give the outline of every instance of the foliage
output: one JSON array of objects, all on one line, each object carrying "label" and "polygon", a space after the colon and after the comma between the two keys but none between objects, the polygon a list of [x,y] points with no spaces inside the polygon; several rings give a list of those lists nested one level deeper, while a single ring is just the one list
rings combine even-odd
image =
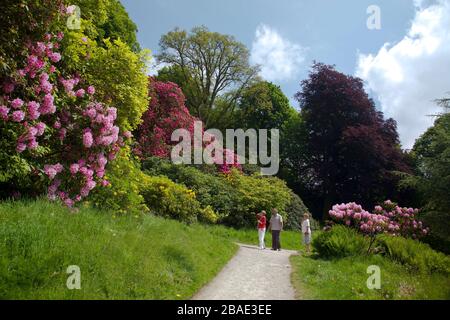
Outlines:
[{"label": "foliage", "polygon": [[[303,299],[361,300],[408,300],[412,299],[427,300],[448,300],[450,296],[450,281],[448,277],[441,274],[420,274],[404,266],[379,255],[348,257],[340,259],[324,259],[313,256],[307,257],[299,255],[290,257],[293,269],[292,282],[296,290],[298,298]],[[367,268],[372,265],[379,266],[381,271],[381,289],[368,289],[367,284],[368,275]]]},{"label": "foliage", "polygon": [[118,125],[122,131],[134,130],[141,121],[141,117],[148,105],[148,91],[146,69],[146,63],[150,57],[148,51],[134,53],[121,39],[115,40],[106,39],[102,40],[101,45],[87,36],[88,32],[83,28],[79,30],[71,30],[67,32],[63,42],[64,49],[62,53],[63,57],[64,68],[82,74],[96,89],[97,96],[103,101],[109,102],[113,101],[118,110]]},{"label": "foliage", "polygon": [[[396,179],[392,175],[392,171],[408,171],[409,169],[405,164],[399,145],[395,121],[391,119],[384,120],[381,112],[376,111],[375,105],[363,89],[363,83],[361,79],[345,75],[335,70],[332,66],[316,63],[313,67],[309,78],[301,82],[301,91],[295,95],[301,106],[301,120],[297,129],[306,135],[302,140],[306,143],[301,149],[305,154],[293,168],[301,182],[310,192],[319,194],[323,200],[323,211],[325,216],[334,201],[349,201],[353,199],[370,206],[383,197],[390,196],[385,192],[395,188]],[[292,152],[299,151],[294,148]]]},{"label": "foliage", "polygon": [[338,225],[335,225],[328,231],[320,233],[315,239],[314,237],[312,244],[314,248],[321,257],[332,258],[337,258],[362,255],[366,253],[369,246],[369,239],[363,236],[353,229]]},{"label": "foliage", "polygon": [[416,163],[416,170],[415,174],[406,176],[402,182],[404,186],[414,187],[419,193],[423,200],[423,207],[421,217],[431,228],[430,237],[426,240],[434,247],[449,254],[450,242],[450,199],[449,195],[450,185],[450,113],[444,113],[435,120],[434,126],[430,128],[418,139],[417,139],[412,151],[412,155]]},{"label": "foliage", "polygon": [[[175,83],[156,81],[150,76],[149,83],[150,106],[144,114],[142,123],[136,132],[137,142],[135,149],[135,153],[142,159],[153,156],[164,158],[168,158],[171,154],[171,148],[179,142],[177,141],[172,141],[172,135],[176,129],[185,129],[189,133],[189,137],[183,137],[183,141],[190,147],[189,151],[183,149],[183,152],[189,152],[187,161],[192,162],[192,149],[197,148],[202,149],[208,145],[202,141],[198,142],[194,137],[195,133],[195,122],[201,126],[201,130],[197,129],[202,136],[203,141],[207,135],[211,143],[215,140],[215,136],[209,135],[203,131],[203,126],[202,122],[190,115],[189,110],[184,106],[185,98],[183,92]],[[217,167],[218,171],[228,174],[232,168],[241,168],[235,153],[219,145],[215,147],[212,161]],[[184,139],[190,139],[185,142]]]},{"label": "foliage", "polygon": [[[280,213],[285,219],[287,226],[291,218],[291,213],[288,209],[291,202],[291,191],[288,189],[283,181],[275,177],[264,177],[257,174],[247,176],[234,169],[229,174],[207,173],[200,170],[192,166],[175,165],[167,161],[154,158],[148,158],[143,164],[143,168],[146,173],[150,175],[156,175],[161,174],[167,176],[175,182],[184,184],[195,192],[197,199],[203,207],[210,206],[219,214],[219,221],[231,226],[240,227],[252,227],[256,224],[254,213],[264,210],[270,212],[271,208],[277,208]],[[292,212],[292,219],[296,219],[296,212]]]},{"label": "foliage", "polygon": [[436,272],[446,275],[450,275],[450,258],[444,254],[431,249],[429,245],[414,240],[401,237],[394,237],[387,235],[383,235],[378,237],[377,241],[384,247],[386,255],[391,259],[407,265],[421,272],[432,274]]},{"label": "foliage", "polygon": [[19,68],[17,64],[20,60],[24,47],[27,42],[31,42],[40,41],[45,33],[52,31],[52,27],[58,23],[62,4],[62,0],[3,0],[0,5],[0,28],[2,31],[0,34],[0,82],[3,82],[7,76]]},{"label": "foliage", "polygon": [[92,84],[96,86],[97,92],[102,101],[113,101],[118,111],[118,124],[122,131],[133,130],[137,127],[141,120],[142,115],[148,107],[148,95],[146,69],[145,64],[148,58],[148,52],[144,51],[139,54],[133,53],[126,44],[119,40],[104,40],[104,47],[97,47],[92,50],[90,61],[86,67],[87,78]]},{"label": "foliage", "polygon": [[[223,220],[226,224],[237,227],[252,226],[255,224],[255,213],[264,210],[269,213],[272,208],[276,208],[283,217],[286,222],[289,218],[289,214],[286,210],[290,202],[290,190],[286,187],[285,182],[275,177],[263,177],[258,175],[246,176],[233,169],[230,174],[224,176],[225,181],[236,191],[234,201],[235,207],[233,211]],[[270,219],[270,213],[267,217]]]},{"label": "foliage", "polygon": [[[92,36],[97,39],[100,34],[93,23],[94,18],[98,22],[108,16],[105,12],[117,5],[122,6],[116,1],[100,1],[95,5],[93,1],[82,1],[83,12],[81,30],[70,30],[65,34],[61,31],[73,7],[64,7],[61,2],[54,2],[59,6],[53,6],[47,1],[32,1],[27,5],[22,2],[6,11],[12,15],[22,15],[18,11],[26,9],[24,17],[36,30],[30,30],[19,21],[6,20],[10,30],[15,33],[16,44],[7,48],[16,50],[5,59],[7,74],[1,74],[0,86],[5,95],[0,102],[2,116],[0,127],[2,137],[0,143],[6,151],[1,154],[1,181],[7,184],[14,179],[14,185],[31,195],[40,193],[47,182],[43,177],[47,176],[52,182],[48,190],[50,197],[59,197],[70,206],[88,195],[95,186],[100,184],[107,185],[108,181],[103,179],[106,163],[114,158],[116,153],[123,144],[123,138],[118,136],[119,128],[129,137],[126,130],[135,128],[147,104],[147,78],[145,74],[145,53],[135,54],[120,40],[102,42],[102,47],[88,37]],[[55,30],[53,38],[50,33],[44,34],[47,30]],[[46,9],[47,18],[40,14]],[[108,107],[113,101],[116,108]],[[39,179],[33,178],[42,173]]]},{"label": "foliage", "polygon": [[243,90],[239,101],[238,108],[235,115],[236,120],[234,122],[236,128],[273,129],[282,129],[285,122],[289,120],[295,110],[290,106],[289,99],[284,95],[279,86],[277,86],[270,82],[265,81],[261,81],[253,84]]},{"label": "foliage", "polygon": [[[303,220],[303,214],[308,213],[308,209],[303,203],[303,202],[299,196],[291,191],[290,194],[291,198],[290,202],[286,208],[286,212],[288,213],[289,217],[284,225],[288,229],[297,230],[301,230],[301,224]],[[310,216],[310,223],[312,228],[317,227],[317,223]]]},{"label": "foliage", "polygon": [[141,170],[137,159],[133,159],[128,146],[120,151],[116,159],[110,162],[106,167],[107,173],[105,177],[109,182],[106,188],[99,188],[94,190],[88,201],[98,208],[110,211],[119,214],[142,214],[150,211],[145,204],[143,196],[140,194],[145,176]]},{"label": "foliage", "polygon": [[[229,239],[211,232],[214,227],[199,224],[187,225],[176,221],[148,215],[123,215],[117,216],[112,212],[82,206],[77,214],[71,214],[69,210],[63,206],[43,200],[31,201],[5,201],[0,204],[0,299],[66,299],[70,300],[89,299],[188,299],[213,278],[235,253],[237,246]],[[68,266],[76,264],[81,269],[81,290],[68,290],[66,286]]]},{"label": "foliage", "polygon": [[[228,106],[232,107],[241,90],[255,77],[257,69],[249,65],[249,53],[246,47],[231,36],[209,31],[206,27],[195,27],[189,34],[185,31],[177,28],[162,36],[160,42],[161,53],[157,56],[158,61],[179,67],[175,74],[178,80],[181,69],[183,78],[183,82],[179,84],[188,97],[188,107],[192,114],[202,120],[208,128],[215,125],[210,121],[213,116],[216,98],[220,97],[227,97]],[[234,93],[228,95],[224,93],[229,93],[232,88]],[[183,85],[189,81],[188,87]],[[173,82],[177,79],[168,79]]]},{"label": "foliage", "polygon": [[[97,184],[107,185],[108,181],[103,178],[108,160],[112,160],[123,143],[123,139],[119,135],[119,129],[115,124],[117,108],[107,106],[94,98],[95,88],[87,84],[77,75],[66,74],[56,67],[62,56],[57,50],[64,35],[61,31],[57,34],[46,34],[44,41],[28,44],[28,53],[20,69],[15,72],[10,80],[3,82],[2,90],[5,95],[0,100],[2,143],[7,158],[20,155],[28,164],[36,174],[41,173],[51,181],[48,192],[50,198],[59,198],[70,206],[86,197]],[[8,179],[8,172],[2,168],[7,173],[1,175]],[[14,177],[9,173],[9,178]]]},{"label": "foliage", "polygon": [[196,118],[192,117],[184,104],[185,98],[183,92],[175,83],[155,81],[151,76],[149,79],[149,89],[150,103],[142,118],[142,123],[138,128],[136,135],[138,144],[135,149],[135,153],[143,158],[154,156],[165,158],[170,156],[171,147],[176,143],[171,140],[172,133],[177,129],[183,128],[188,130],[192,138]]},{"label": "foliage", "polygon": [[68,4],[73,5],[77,5],[80,9],[82,21],[82,27],[87,31],[86,35],[97,42],[101,46],[103,46],[103,39],[120,40],[127,44],[128,47],[132,49],[136,53],[140,51],[140,47],[136,37],[137,28],[134,22],[129,18],[128,14],[122,4],[117,0],[69,0]]},{"label": "foliage", "polygon": [[146,204],[152,213],[165,217],[173,218],[184,222],[191,223],[197,220],[213,223],[217,221],[217,216],[213,210],[210,207],[202,208],[200,203],[196,199],[194,191],[180,184],[176,183],[164,176],[157,176],[155,177],[145,176],[142,182],[143,184],[141,192]]},{"label": "foliage", "polygon": [[191,166],[175,165],[166,160],[154,157],[148,158],[143,162],[143,168],[148,175],[164,175],[168,177],[172,180],[177,183],[183,184],[194,191],[196,195],[196,199],[205,207],[210,206],[218,213],[221,218],[225,217],[235,210],[235,191],[226,181],[223,177],[213,174],[207,174],[196,168]]}]

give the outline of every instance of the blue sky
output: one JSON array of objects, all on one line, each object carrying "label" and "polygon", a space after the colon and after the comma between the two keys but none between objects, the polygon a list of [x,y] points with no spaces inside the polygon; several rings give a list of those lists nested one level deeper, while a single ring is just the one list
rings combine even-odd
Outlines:
[{"label": "blue sky", "polygon": [[[410,83],[410,78],[425,76],[434,79],[441,68],[431,60],[442,59],[441,63],[450,64],[450,46],[444,44],[450,37],[443,30],[449,26],[450,0],[423,1],[419,0],[225,0],[122,0],[123,4],[138,27],[138,39],[142,47],[148,48],[154,53],[158,52],[158,43],[161,36],[176,27],[187,29],[200,25],[206,25],[210,30],[232,35],[248,47],[252,55],[251,62],[262,64],[262,76],[279,85],[295,107],[298,107],[292,96],[298,91],[300,81],[306,77],[313,60],[336,65],[338,70],[348,74],[356,74],[365,80],[369,92],[386,115],[397,120],[402,141],[405,147],[411,147],[413,142],[433,121],[425,115],[436,110],[430,101],[443,96],[450,88],[450,81],[440,85],[438,89],[431,85],[427,88],[421,88],[420,98],[427,105],[416,103],[411,110],[411,99],[405,96],[403,102],[392,96],[391,90],[406,94],[417,92],[417,83]],[[376,5],[380,8],[381,30],[369,30],[366,25],[369,15],[366,11],[369,5]],[[442,42],[433,47],[433,41],[436,37]],[[426,69],[415,73],[416,65]],[[433,49],[431,53],[424,52],[430,45]],[[438,20],[438,25],[432,25],[434,20]],[[405,117],[405,111],[411,114]]]}]

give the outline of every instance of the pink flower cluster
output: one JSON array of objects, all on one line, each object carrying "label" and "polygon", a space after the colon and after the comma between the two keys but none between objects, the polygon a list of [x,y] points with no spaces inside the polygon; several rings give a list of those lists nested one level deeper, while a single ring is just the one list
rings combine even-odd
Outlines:
[{"label": "pink flower cluster", "polygon": [[[197,147],[204,147],[204,145],[194,146],[195,141],[194,136],[194,122],[199,120],[190,114],[185,104],[185,97],[181,89],[175,83],[158,81],[150,77],[149,80],[149,87],[150,103],[149,108],[142,117],[143,121],[137,130],[137,145],[134,150],[135,154],[143,158],[153,156],[164,158],[169,158],[171,148],[174,143],[171,139],[172,133],[177,129],[183,128],[188,130],[192,138],[192,146]],[[237,160],[237,155],[231,150],[223,149],[221,154],[214,157],[214,161],[219,171],[226,174],[231,172],[232,167],[242,169]],[[226,163],[225,159],[228,159],[230,164]],[[205,133],[206,132],[202,132],[202,137]]]},{"label": "pink flower cluster", "polygon": [[376,214],[382,215],[388,218],[390,222],[388,226],[388,232],[398,234],[405,236],[409,236],[413,238],[420,238],[426,236],[429,232],[429,228],[424,226],[422,222],[417,217],[419,210],[416,208],[399,207],[397,204],[389,200],[387,200],[380,205],[375,207],[374,212]]},{"label": "pink flower cluster", "polygon": [[423,228],[422,222],[418,221],[414,215],[418,213],[418,209],[408,208],[401,208],[389,200],[383,202],[383,206],[376,206],[373,213],[371,213],[363,209],[362,206],[353,202],[349,203],[335,204],[329,212],[330,216],[334,221],[357,229],[363,233],[373,235],[380,233],[388,233],[394,235],[410,236],[414,238],[418,238],[424,236],[429,232],[429,228]]},{"label": "pink flower cluster", "polygon": [[229,174],[233,168],[238,169],[240,172],[242,169],[241,164],[239,163],[237,154],[232,150],[228,149],[224,149],[223,152],[223,162],[216,162],[217,167],[219,172],[225,174]]},{"label": "pink flower cluster", "polygon": [[[61,32],[56,35],[47,34],[44,41],[28,45],[28,55],[25,60],[25,67],[17,72],[16,79],[3,83],[2,88],[8,104],[0,106],[0,119],[19,132],[15,151],[25,157],[34,158],[32,151],[38,147],[40,141],[52,150],[53,158],[44,160],[47,162],[51,161],[56,164],[43,163],[42,173],[50,180],[48,195],[50,199],[60,198],[66,205],[71,206],[89,195],[90,191],[98,185],[106,186],[110,183],[104,179],[107,162],[113,159],[124,144],[123,139],[131,136],[128,131],[124,137],[119,136],[119,128],[115,125],[117,110],[94,100],[95,88],[91,86],[81,87],[83,80],[77,75],[65,77],[59,72],[54,64],[61,60],[61,56],[55,49],[59,48],[59,42],[65,36]],[[16,92],[33,92],[26,98],[14,97],[16,87],[21,89]],[[55,95],[57,91],[59,101],[65,101],[60,108],[55,103]],[[28,149],[31,153],[23,153]]]},{"label": "pink flower cluster", "polygon": [[149,80],[149,90],[150,102],[148,110],[143,114],[142,118],[143,122],[137,129],[137,145],[133,152],[143,158],[151,156],[166,158],[170,156],[171,145],[175,144],[171,141],[171,136],[174,130],[181,128],[189,129],[193,137],[193,127],[194,123],[197,119],[191,115],[185,105],[185,98],[183,93],[179,87],[174,83],[157,81],[150,77]]}]

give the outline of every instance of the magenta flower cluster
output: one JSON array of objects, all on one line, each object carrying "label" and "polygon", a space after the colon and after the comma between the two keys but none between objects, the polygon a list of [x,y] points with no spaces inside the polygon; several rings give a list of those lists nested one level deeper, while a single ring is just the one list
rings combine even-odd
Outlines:
[{"label": "magenta flower cluster", "polygon": [[[61,55],[57,50],[64,34],[60,31],[57,35],[46,34],[44,40],[27,46],[28,50],[23,69],[18,70],[14,78],[2,85],[6,103],[0,106],[0,120],[11,125],[18,134],[15,150],[24,157],[35,158],[34,150],[42,143],[51,150],[53,157],[48,158],[41,171],[49,180],[48,195],[50,199],[61,199],[66,205],[71,206],[89,195],[90,191],[98,185],[106,186],[110,183],[104,178],[107,162],[113,159],[124,144],[124,139],[131,136],[127,131],[122,138],[119,134],[119,128],[115,125],[117,110],[94,100],[95,88],[90,85],[84,86],[84,82],[79,75],[64,76],[57,68],[55,64],[61,60]],[[15,92],[32,92],[25,97],[14,96]]]},{"label": "magenta flower cluster", "polygon": [[416,214],[418,213],[418,209],[408,208],[402,208],[388,199],[381,205],[375,207],[373,214],[363,209],[362,206],[353,202],[349,203],[335,204],[329,212],[330,217],[336,222],[355,228],[364,234],[373,235],[380,233],[388,233],[394,235],[400,235],[415,238],[419,238],[428,234],[429,229],[424,227],[421,221],[416,218]]},{"label": "magenta flower cluster", "polygon": [[[193,138],[194,135],[194,122],[200,120],[191,115],[185,104],[185,97],[179,86],[176,83],[159,81],[149,76],[149,90],[150,102],[148,110],[142,116],[142,123],[137,130],[137,143],[133,153],[142,158],[149,156],[154,156],[162,158],[169,158],[171,148],[174,143],[171,138],[173,132],[177,129],[183,128],[188,130]],[[232,150],[222,149],[213,160],[219,172],[226,174],[230,173],[232,168],[242,169],[236,154]],[[191,142],[193,147],[203,148],[205,144],[195,146],[194,138]],[[202,136],[207,134],[202,130]],[[228,162],[224,161],[228,158]]]}]

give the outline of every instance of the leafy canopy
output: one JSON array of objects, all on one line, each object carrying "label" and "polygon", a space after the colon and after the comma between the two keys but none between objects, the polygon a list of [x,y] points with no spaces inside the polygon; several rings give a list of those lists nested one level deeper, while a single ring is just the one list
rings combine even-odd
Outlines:
[{"label": "leafy canopy", "polygon": [[[205,26],[193,28],[190,33],[177,28],[162,36],[160,40],[161,53],[157,56],[158,62],[176,66],[174,74],[179,80],[180,76],[183,82],[179,84],[188,98],[188,107],[193,115],[204,121],[205,125],[209,127],[213,124],[215,101],[220,96],[226,97],[225,111],[232,108],[241,90],[256,76],[257,68],[249,66],[249,50],[241,43],[231,36],[209,31]],[[224,96],[225,92],[230,94]]]}]

